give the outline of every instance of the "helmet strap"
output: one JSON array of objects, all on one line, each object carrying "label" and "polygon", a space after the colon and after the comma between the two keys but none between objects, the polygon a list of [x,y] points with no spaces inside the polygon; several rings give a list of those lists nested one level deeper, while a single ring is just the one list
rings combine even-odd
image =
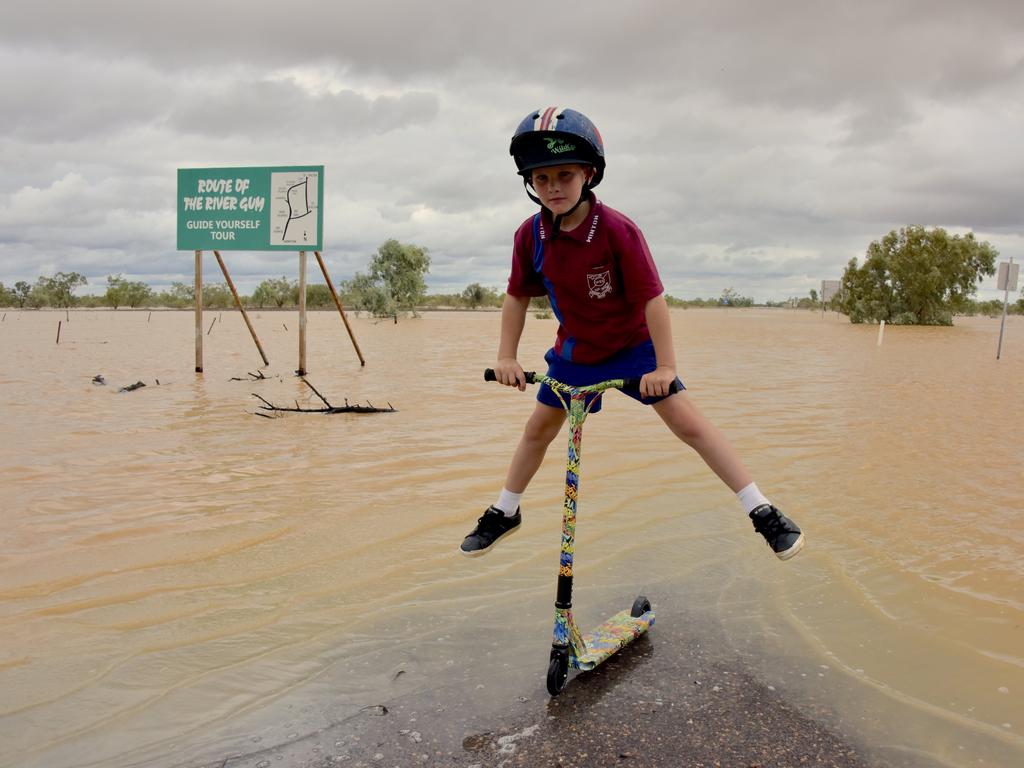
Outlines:
[{"label": "helmet strap", "polygon": [[[553,223],[551,239],[553,240],[559,233],[562,220],[567,216],[572,214],[587,198],[591,188],[589,180],[584,183],[582,188],[580,198],[571,209],[563,214],[553,215]],[[550,212],[542,202],[530,189],[529,183],[525,175],[523,178],[524,188],[529,198],[534,202]]]},{"label": "helmet strap", "polygon": [[529,198],[535,203],[544,207],[540,199],[534,193],[530,191],[530,183],[524,174],[523,179],[524,188]]}]

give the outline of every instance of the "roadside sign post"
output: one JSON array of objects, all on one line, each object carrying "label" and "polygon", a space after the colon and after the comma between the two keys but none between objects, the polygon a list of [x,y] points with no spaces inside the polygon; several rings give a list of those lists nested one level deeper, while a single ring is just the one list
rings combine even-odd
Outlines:
[{"label": "roadside sign post", "polygon": [[298,296],[299,310],[299,362],[298,375],[303,376],[306,374],[306,280],[306,251],[299,251],[299,292]]},{"label": "roadside sign post", "polygon": [[824,316],[826,302],[830,307],[833,300],[839,293],[841,289],[841,280],[821,280],[821,293],[822,315]]},{"label": "roadside sign post", "polygon": [[269,362],[239,297],[219,251],[231,250],[299,252],[299,375],[306,373],[306,254],[310,249],[316,253],[330,290],[354,345],[361,364],[365,364],[319,254],[323,248],[323,187],[324,165],[302,166],[200,168],[177,169],[177,246],[179,250],[193,250],[195,254],[196,372],[202,372],[202,253],[212,249],[265,365]]},{"label": "roadside sign post", "polygon": [[194,304],[195,308],[195,372],[199,373],[203,371],[202,313],[202,250],[195,250]]},{"label": "roadside sign post", "polygon": [[1001,356],[1001,349],[1007,313],[1008,297],[1009,291],[1017,289],[1017,283],[1019,271],[1019,265],[1013,263],[1012,256],[1008,262],[1004,262],[999,265],[997,284],[997,289],[1004,289],[1004,304],[1000,327],[999,339],[997,349],[997,361]]}]

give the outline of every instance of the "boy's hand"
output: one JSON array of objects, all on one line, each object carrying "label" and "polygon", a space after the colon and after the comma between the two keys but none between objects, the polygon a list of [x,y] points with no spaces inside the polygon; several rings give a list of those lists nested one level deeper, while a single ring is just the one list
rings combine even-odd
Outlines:
[{"label": "boy's hand", "polygon": [[496,380],[504,385],[511,386],[517,386],[520,391],[525,391],[526,387],[525,375],[523,369],[515,358],[499,358],[495,364],[494,369]]},{"label": "boy's hand", "polygon": [[672,383],[676,379],[677,375],[675,368],[668,366],[659,366],[653,371],[644,375],[641,379],[639,387],[640,393],[642,397],[647,397],[666,396],[670,393],[669,389]]}]

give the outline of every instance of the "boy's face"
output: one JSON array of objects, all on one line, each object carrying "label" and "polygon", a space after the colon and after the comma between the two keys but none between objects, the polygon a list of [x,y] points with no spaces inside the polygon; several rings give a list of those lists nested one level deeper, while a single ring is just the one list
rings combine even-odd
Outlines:
[{"label": "boy's face", "polygon": [[580,199],[584,183],[589,179],[593,172],[592,168],[579,164],[567,164],[536,169],[532,171],[531,182],[543,205],[556,215],[568,212]]}]

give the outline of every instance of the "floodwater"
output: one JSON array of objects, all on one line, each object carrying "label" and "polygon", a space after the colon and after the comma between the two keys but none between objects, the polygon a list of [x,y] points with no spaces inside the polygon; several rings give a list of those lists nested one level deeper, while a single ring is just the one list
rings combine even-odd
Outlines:
[{"label": "floodwater", "polygon": [[[203,330],[205,373],[194,374],[194,317],[189,312],[7,312],[0,324],[0,766],[199,766],[297,737],[390,698],[447,685],[459,696],[492,707],[511,691],[542,697],[556,570],[564,445],[555,442],[524,502],[524,529],[485,559],[465,560],[454,548],[494,497],[533,397],[481,381],[496,346],[500,316],[493,312],[433,313],[395,323],[351,318],[367,364],[361,368],[337,313],[310,313],[307,379],[332,403],[393,404],[398,413],[256,416],[262,398],[280,406],[320,407],[318,397],[296,377],[298,315],[286,312],[252,313],[270,361],[262,381],[249,379],[261,361],[238,314],[207,311]],[[999,319],[961,318],[953,328],[887,328],[880,347],[877,329],[810,311],[708,309],[672,312],[680,372],[697,404],[733,439],[764,492],[806,529],[807,548],[795,561],[778,563],[751,530],[731,495],[647,410],[613,392],[584,430],[576,577],[577,617],[584,625],[605,613],[608,600],[646,589],[657,608],[659,592],[696,605],[723,626],[737,652],[762,661],[764,677],[796,702],[825,699],[844,729],[885,756],[914,755],[931,765],[1024,765],[1024,321],[1010,317],[1000,361],[995,360]],[[534,368],[554,336],[554,321],[529,317],[519,358]],[[682,611],[659,617],[659,623],[687,621]]]}]

